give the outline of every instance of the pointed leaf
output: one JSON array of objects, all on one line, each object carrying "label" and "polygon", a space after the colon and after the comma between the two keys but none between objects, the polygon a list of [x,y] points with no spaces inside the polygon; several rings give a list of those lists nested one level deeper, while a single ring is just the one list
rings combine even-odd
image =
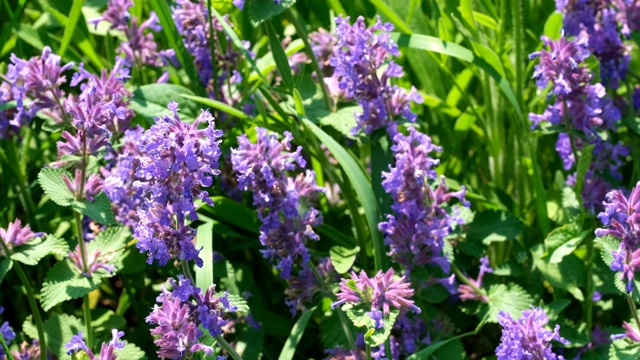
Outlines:
[{"label": "pointed leaf", "polygon": [[65,240],[64,240],[52,235],[49,235],[44,238],[37,238],[32,240],[28,243],[14,248],[14,252],[11,256],[12,260],[20,262],[26,265],[37,265],[41,259],[50,254],[64,256],[68,254],[69,250],[68,246]]},{"label": "pointed leaf", "polygon": [[479,316],[481,318],[486,318],[488,322],[498,323],[497,316],[500,311],[504,311],[513,314],[520,314],[522,310],[528,309],[533,302],[532,298],[523,288],[516,284],[511,284],[507,285],[503,284],[497,284],[491,286],[488,292],[489,304],[481,310]]},{"label": "pointed leaf", "polygon": [[48,272],[41,291],[41,301],[43,310],[47,311],[59,303],[69,300],[82,297],[98,287],[100,285],[102,278],[113,276],[103,269],[99,269],[90,277],[86,277],[80,274],[70,260],[57,262]]},{"label": "pointed leaf", "polygon": [[75,200],[73,195],[63,180],[62,175],[65,174],[71,178],[72,178],[65,170],[57,168],[43,168],[38,175],[38,180],[45,193],[52,201],[61,206],[67,207],[72,205]]},{"label": "pointed leaf", "polygon": [[92,202],[86,199],[79,201],[74,201],[72,205],[74,210],[88,216],[95,221],[101,224],[111,225],[115,223],[115,218],[111,207],[111,203],[106,195],[102,192],[96,196]]},{"label": "pointed leaf", "polygon": [[296,0],[281,0],[279,4],[278,4],[272,0],[249,0],[248,6],[249,12],[249,17],[253,26],[255,27],[265,21],[270,19],[275,16],[280,14],[290,7],[295,4]]},{"label": "pointed leaf", "polygon": [[290,360],[294,358],[295,350],[303,335],[307,325],[311,317],[315,311],[317,307],[313,307],[304,311],[298,320],[293,327],[287,339],[279,356],[278,360]]},{"label": "pointed leaf", "polygon": [[347,272],[352,267],[357,255],[361,248],[357,246],[354,248],[348,248],[340,246],[333,246],[330,250],[330,255],[331,261],[335,269],[338,274],[343,274]]}]

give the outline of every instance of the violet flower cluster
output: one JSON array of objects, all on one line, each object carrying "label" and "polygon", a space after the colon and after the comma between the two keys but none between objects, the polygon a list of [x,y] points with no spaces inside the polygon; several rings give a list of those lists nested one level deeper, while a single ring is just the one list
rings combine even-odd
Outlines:
[{"label": "violet flower cluster", "polygon": [[[433,144],[428,136],[410,126],[408,136],[398,132],[393,138],[394,143],[391,149],[395,157],[395,163],[389,172],[383,172],[384,179],[382,183],[385,190],[393,199],[392,209],[395,214],[387,214],[387,221],[379,223],[379,228],[385,235],[385,243],[390,246],[390,256],[398,263],[404,265],[409,272],[414,266],[437,265],[448,275],[451,264],[443,252],[445,237],[450,234],[454,226],[461,223],[462,219],[446,210],[444,206],[453,198],[457,198],[466,206],[470,205],[465,199],[465,188],[457,192],[449,191],[443,176],[439,180],[434,168],[440,162],[429,155],[434,151],[440,151],[439,147]],[[432,182],[437,183],[436,187],[432,188]]]},{"label": "violet flower cluster", "polygon": [[[575,153],[584,149],[586,144],[594,144],[593,158],[586,176],[582,194],[583,206],[593,212],[600,207],[600,200],[611,187],[605,178],[621,179],[619,169],[623,164],[623,160],[629,153],[629,149],[619,143],[610,143],[611,136],[603,136],[604,132],[614,129],[621,116],[620,111],[607,96],[605,88],[599,83],[591,84],[592,74],[583,62],[591,54],[587,48],[587,39],[581,33],[577,38],[570,40],[564,37],[554,41],[545,37],[541,38],[549,49],[531,54],[530,58],[539,58],[540,62],[536,66],[534,74],[538,87],[543,90],[551,83],[549,96],[553,101],[541,115],[532,113],[528,116],[533,122],[532,128],[543,122],[564,126],[569,132],[559,134],[556,144],[556,150],[562,159],[564,170],[571,170],[576,162]],[[568,177],[566,185],[575,186],[576,177],[575,173]],[[574,129],[583,133],[584,140],[570,134]]]},{"label": "violet flower cluster", "polygon": [[524,310],[521,317],[515,321],[510,314],[502,311],[498,314],[498,321],[503,328],[502,331],[501,343],[496,349],[497,360],[519,360],[523,359],[540,360],[563,360],[563,357],[554,353],[550,343],[553,339],[567,346],[570,342],[563,338],[559,334],[560,325],[556,325],[553,331],[546,330],[545,327],[548,323],[549,319],[543,309],[531,307],[531,310]]},{"label": "violet flower cluster", "polygon": [[101,349],[99,356],[96,356],[90,348],[85,343],[82,336],[82,332],[78,332],[78,334],[73,336],[69,342],[64,347],[68,350],[67,354],[70,355],[76,352],[84,351],[89,360],[116,360],[118,356],[115,351],[123,349],[125,346],[125,342],[119,339],[124,336],[124,332],[112,328],[112,340],[108,342],[102,342]]},{"label": "violet flower cluster", "polygon": [[482,284],[483,278],[486,273],[491,273],[494,271],[490,266],[489,260],[487,256],[480,258],[481,263],[479,273],[477,279],[468,279],[471,284],[461,284],[457,290],[461,300],[463,301],[470,300],[475,300],[487,303],[489,302],[489,299],[482,289]]},{"label": "violet flower cluster", "polygon": [[[265,128],[257,128],[257,142],[252,144],[246,135],[238,136],[238,149],[233,149],[231,158],[234,170],[237,174],[238,188],[244,190],[251,190],[253,194],[253,203],[258,209],[258,216],[262,223],[260,230],[260,243],[266,247],[261,251],[265,257],[275,263],[280,272],[280,277],[290,282],[290,287],[304,286],[305,291],[292,291],[287,294],[306,295],[303,297],[291,298],[287,301],[293,313],[302,308],[302,303],[310,298],[312,292],[308,291],[313,281],[313,274],[309,267],[310,255],[306,246],[306,241],[319,239],[313,228],[322,222],[322,215],[310,205],[310,201],[324,190],[315,183],[315,173],[309,169],[292,178],[288,173],[294,171],[297,167],[304,168],[307,163],[301,154],[302,146],[291,152],[292,133],[285,132],[283,140],[279,141],[276,134],[267,132]],[[301,270],[298,278],[292,277],[292,269],[297,262]]]},{"label": "violet flower cluster", "polygon": [[[2,241],[9,251],[11,251],[20,246],[28,243],[31,239],[45,236],[45,233],[41,232],[33,232],[28,224],[23,227],[20,219],[15,219],[14,222],[10,222],[6,229],[0,227],[0,241]],[[3,247],[0,247],[0,255],[5,256]]]},{"label": "violet flower cluster", "polygon": [[[7,344],[8,345],[14,338],[15,340],[16,335],[14,331],[9,325],[10,324],[6,321],[0,325],[0,333],[5,340]],[[4,347],[0,345],[0,358],[2,358],[5,354]],[[1,315],[4,311],[4,307],[0,307],[0,313]]]},{"label": "violet flower cluster", "polygon": [[[178,63],[174,49],[159,50],[157,44],[154,39],[153,32],[158,32],[163,29],[158,22],[158,18],[155,12],[151,12],[148,19],[139,24],[139,19],[130,14],[129,10],[133,5],[133,1],[129,0],[109,0],[107,4],[107,8],[101,17],[88,21],[96,26],[102,21],[106,21],[111,23],[111,29],[123,31],[127,40],[120,43],[117,52],[124,54],[124,59],[127,66],[131,67],[144,65],[154,67],[161,67],[172,64],[177,67]],[[158,82],[168,81],[168,73],[165,73]],[[148,28],[152,32],[145,32]]]},{"label": "violet flower cluster", "polygon": [[154,342],[159,348],[157,353],[159,357],[169,359],[180,359],[187,358],[191,354],[202,351],[207,355],[213,355],[213,348],[198,342],[203,333],[199,327],[201,326],[208,330],[212,337],[218,336],[223,334],[222,327],[228,323],[225,313],[234,312],[238,309],[230,303],[227,292],[221,295],[215,293],[215,285],[212,285],[203,295],[202,290],[192,285],[190,280],[180,275],[177,282],[173,279],[168,280],[174,290],[169,291],[164,288],[156,300],[158,304],[155,305],[150,315],[146,318],[146,322],[152,326],[151,334],[158,336]]},{"label": "violet flower cluster", "polygon": [[[178,115],[178,103],[171,101],[168,106],[172,113],[155,118],[155,124],[143,133],[139,140],[137,160],[140,164],[135,170],[134,193],[139,194],[138,222],[134,225],[134,235],[139,240],[136,246],[143,252],[147,252],[149,265],[155,259],[163,266],[172,258],[188,261],[195,260],[198,266],[202,266],[203,262],[194,244],[196,231],[187,224],[187,220],[197,220],[195,200],[199,199],[213,207],[213,202],[206,191],[201,189],[213,186],[213,176],[219,175],[219,159],[221,152],[219,146],[222,131],[216,129],[213,117],[208,111],[203,111],[192,124],[181,121]],[[205,129],[199,129],[200,125],[204,125]]]},{"label": "violet flower cluster", "polygon": [[604,83],[612,89],[617,89],[626,76],[629,67],[631,46],[624,43],[630,36],[631,31],[640,29],[636,20],[640,20],[640,4],[634,1],[620,0],[606,1],[559,0],[556,3],[557,10],[563,13],[563,31],[568,36],[577,36],[584,32],[588,37],[588,45],[589,49],[599,61],[600,67],[600,73]]},{"label": "violet flower cluster", "polygon": [[[349,22],[349,17],[344,18],[340,15],[336,20],[337,25],[336,34],[338,41],[329,64],[335,68],[334,76],[338,79],[338,87],[344,91],[346,97],[355,99],[362,108],[364,113],[356,115],[357,126],[351,131],[355,134],[361,130],[366,134],[371,134],[374,130],[387,127],[392,136],[395,132],[395,118],[401,116],[411,122],[415,122],[416,116],[411,110],[411,102],[421,103],[423,99],[413,87],[409,92],[396,85],[391,85],[391,79],[402,77],[404,73],[401,66],[395,63],[393,56],[399,56],[398,46],[390,39],[389,32],[393,30],[393,26],[389,23],[382,23],[379,17],[375,25],[367,28],[363,17],[359,17],[352,26]],[[377,71],[384,68],[380,77]]]},{"label": "violet flower cluster", "polygon": [[414,291],[411,287],[411,283],[405,281],[405,275],[395,280],[393,267],[385,273],[378,271],[374,278],[369,278],[363,270],[358,274],[354,271],[351,272],[351,279],[342,279],[340,283],[340,290],[337,294],[337,301],[331,304],[332,309],[347,304],[363,304],[371,309],[367,314],[375,323],[375,328],[378,329],[384,327],[383,317],[389,314],[392,308],[399,310],[402,314],[411,309],[414,313],[420,313],[421,311],[410,298],[414,295]]},{"label": "violet flower cluster", "polygon": [[621,190],[613,190],[606,195],[606,199],[603,203],[605,209],[597,215],[605,227],[596,229],[595,234],[599,237],[609,235],[621,240],[618,250],[611,252],[614,259],[610,266],[611,270],[621,273],[622,280],[627,280],[626,291],[630,293],[634,288],[633,282],[635,272],[640,269],[640,183],[638,183],[627,197]]}]

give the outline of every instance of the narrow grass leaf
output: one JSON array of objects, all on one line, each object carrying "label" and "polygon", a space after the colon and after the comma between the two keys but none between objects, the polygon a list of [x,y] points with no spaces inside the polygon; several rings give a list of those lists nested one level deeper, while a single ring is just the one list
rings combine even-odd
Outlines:
[{"label": "narrow grass leaf", "polygon": [[220,101],[202,97],[186,94],[180,94],[181,97],[192,100],[201,104],[206,105],[226,113],[232,116],[236,117],[241,120],[247,120],[254,121],[255,119],[251,116],[247,114],[240,110]]},{"label": "narrow grass leaf", "polygon": [[267,33],[269,42],[269,46],[273,55],[274,60],[277,67],[282,77],[284,83],[291,94],[294,88],[294,82],[289,61],[280,41],[273,26],[270,22],[266,22],[265,26]]},{"label": "narrow grass leaf", "polygon": [[8,23],[4,24],[2,33],[0,35],[0,44],[5,44],[9,38],[13,29],[18,21],[22,15],[24,7],[26,3],[26,0],[20,0],[17,5],[15,10]]},{"label": "narrow grass leaf", "polygon": [[278,360],[290,360],[294,358],[295,350],[303,335],[309,321],[316,309],[316,307],[314,307],[304,311],[298,320],[293,327],[287,339],[279,356]]},{"label": "narrow grass leaf", "polygon": [[71,41],[75,31],[82,12],[82,8],[84,4],[84,0],[74,0],[68,17],[68,21],[66,22],[64,32],[58,54],[62,57],[66,51]]}]

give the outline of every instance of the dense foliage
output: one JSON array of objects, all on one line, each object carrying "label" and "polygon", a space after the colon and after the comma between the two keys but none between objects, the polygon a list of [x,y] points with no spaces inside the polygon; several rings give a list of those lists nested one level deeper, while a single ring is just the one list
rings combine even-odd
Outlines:
[{"label": "dense foliage", "polygon": [[630,0],[405,0],[147,0],[3,0],[0,4],[0,182],[0,345],[0,359],[307,359],[635,359],[640,357],[640,283],[634,276],[640,269],[640,1]]}]

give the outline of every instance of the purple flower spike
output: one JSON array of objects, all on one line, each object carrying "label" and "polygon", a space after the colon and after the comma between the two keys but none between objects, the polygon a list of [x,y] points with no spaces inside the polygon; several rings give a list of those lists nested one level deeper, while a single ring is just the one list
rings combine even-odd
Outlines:
[{"label": "purple flower spike", "polygon": [[[194,247],[195,230],[187,225],[187,221],[197,219],[195,200],[199,199],[213,207],[213,202],[204,188],[212,186],[214,176],[219,175],[218,162],[221,152],[219,146],[222,131],[215,129],[214,117],[207,111],[203,111],[192,124],[181,122],[177,112],[177,103],[172,102],[167,106],[174,114],[156,118],[156,123],[142,135],[138,145],[138,153],[133,159],[139,162],[134,174],[136,179],[132,186],[140,195],[140,207],[137,212],[140,221],[135,224],[134,233],[139,240],[136,246],[142,251],[148,253],[149,264],[156,258],[163,267],[172,258],[183,260],[195,260],[198,266],[202,266],[202,260],[199,256],[199,251]],[[123,195],[110,188],[113,197]],[[205,125],[205,129],[199,129],[199,125]],[[127,179],[120,177],[120,182]]]},{"label": "purple flower spike", "polygon": [[[447,274],[451,268],[449,262],[443,253],[444,239],[461,220],[457,216],[449,214],[443,207],[454,197],[459,199],[465,206],[469,205],[464,197],[465,191],[464,186],[460,192],[450,192],[442,177],[439,182],[434,168],[440,162],[430,157],[431,152],[441,150],[434,145],[429,137],[410,127],[408,136],[398,132],[394,137],[394,144],[391,149],[395,155],[395,166],[390,168],[390,172],[383,172],[383,186],[393,199],[392,209],[396,215],[387,215],[387,221],[379,223],[379,228],[385,235],[385,243],[391,246],[390,256],[397,262],[407,267],[409,272],[413,266],[422,266],[429,264],[440,266]],[[434,190],[429,183],[438,183]]]},{"label": "purple flower spike", "polygon": [[84,341],[82,336],[82,332],[79,331],[76,335],[72,336],[71,340],[65,346],[68,350],[67,354],[69,355],[79,351],[84,351],[89,360],[115,360],[119,357],[115,352],[116,349],[123,349],[125,345],[125,341],[119,341],[120,338],[124,336],[124,332],[112,328],[112,340],[108,342],[102,343],[100,353],[98,357],[88,347]]},{"label": "purple flower spike", "polygon": [[[339,81],[339,88],[344,90],[346,97],[356,99],[363,110],[362,114],[356,115],[358,122],[356,127],[351,131],[355,134],[361,130],[366,134],[371,134],[374,130],[388,126],[388,131],[393,134],[395,130],[394,120],[399,115],[411,122],[415,122],[416,114],[412,112],[410,106],[411,102],[421,103],[423,99],[413,87],[410,92],[391,83],[391,79],[403,76],[402,67],[394,62],[393,57],[399,55],[398,46],[390,39],[389,32],[393,30],[393,26],[389,23],[382,23],[379,17],[375,25],[369,28],[366,27],[364,17],[359,17],[352,26],[349,22],[350,18],[339,16],[336,20],[337,27],[336,34],[338,40],[334,54],[329,63],[336,69],[334,75]],[[379,77],[377,71],[386,64],[386,68]]]},{"label": "purple flower spike", "polygon": [[523,316],[517,320],[514,320],[509,313],[500,312],[498,316],[499,323],[503,328],[501,342],[496,350],[497,360],[519,360],[523,359],[540,360],[563,360],[563,357],[555,354],[552,350],[550,343],[553,339],[567,346],[570,342],[563,338],[559,334],[559,325],[555,326],[554,331],[549,331],[544,328],[549,321],[548,317],[542,308],[533,308],[529,310],[522,311]]},{"label": "purple flower spike", "polygon": [[[31,229],[29,225],[23,227],[20,219],[16,219],[16,220],[8,225],[6,229],[0,228],[0,240],[4,242],[8,249],[11,250],[17,247],[28,243],[31,239],[44,236],[46,234],[42,232],[34,233]],[[0,248],[0,255],[4,255],[4,252],[2,248]]]},{"label": "purple flower spike", "polygon": [[478,291],[475,289],[481,290],[483,277],[487,273],[492,273],[493,270],[490,266],[488,257],[485,256],[480,259],[481,264],[477,280],[469,279],[469,281],[473,286],[465,284],[460,285],[457,290],[459,294],[462,301],[471,300],[475,300],[487,303],[489,299],[483,291]]}]

